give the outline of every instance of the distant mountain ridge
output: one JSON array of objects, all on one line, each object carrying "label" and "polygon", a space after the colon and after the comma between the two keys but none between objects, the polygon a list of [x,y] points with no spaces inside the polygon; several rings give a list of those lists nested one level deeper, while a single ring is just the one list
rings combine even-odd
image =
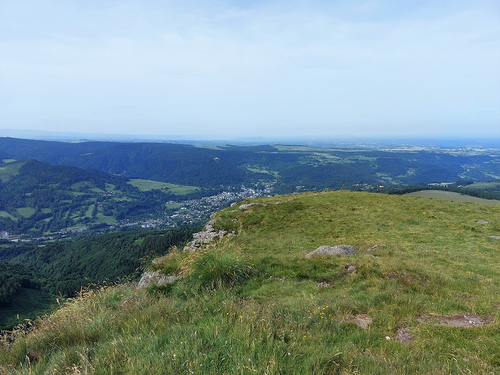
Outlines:
[{"label": "distant mountain ridge", "polygon": [[31,159],[37,159],[55,165],[66,165],[78,167],[84,169],[95,169],[108,173],[131,178],[144,178],[167,182],[190,185],[216,186],[222,184],[243,183],[245,172],[235,166],[229,164],[220,158],[221,151],[196,147],[187,145],[144,143],[92,142],[73,143],[25,140],[9,138],[0,138],[0,150],[22,160]]},{"label": "distant mountain ridge", "polygon": [[71,143],[4,138],[0,138],[0,152],[20,160],[35,159],[54,165],[68,165],[88,170],[92,169],[129,178],[139,178],[200,187],[215,187],[275,181],[278,193],[291,192],[297,189],[310,190],[352,188],[352,184],[409,184],[439,182],[451,182],[467,179],[478,181],[492,181],[500,178],[500,153],[447,150],[424,151],[420,150],[336,149],[278,145],[197,147],[184,144],[152,143],[90,142]]}]

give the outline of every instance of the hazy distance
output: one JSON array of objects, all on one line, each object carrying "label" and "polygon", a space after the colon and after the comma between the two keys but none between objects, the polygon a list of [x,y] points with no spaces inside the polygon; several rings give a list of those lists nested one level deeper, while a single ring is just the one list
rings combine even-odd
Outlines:
[{"label": "hazy distance", "polygon": [[495,0],[461,1],[295,1],[165,1],[82,1],[30,0],[20,1],[0,0],[0,128],[6,136],[6,129],[94,134],[187,139],[260,139],[419,138],[450,139],[500,137],[500,3]]}]

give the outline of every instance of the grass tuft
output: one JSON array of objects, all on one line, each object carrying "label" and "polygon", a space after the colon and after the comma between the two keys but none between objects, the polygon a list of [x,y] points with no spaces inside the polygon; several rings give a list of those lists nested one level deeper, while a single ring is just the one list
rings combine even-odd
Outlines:
[{"label": "grass tuft", "polygon": [[248,261],[243,258],[240,252],[236,251],[232,248],[220,247],[210,247],[206,249],[190,253],[187,257],[182,260],[179,266],[179,278],[192,288],[197,289],[209,290],[234,287],[242,284],[253,275],[255,271]]}]

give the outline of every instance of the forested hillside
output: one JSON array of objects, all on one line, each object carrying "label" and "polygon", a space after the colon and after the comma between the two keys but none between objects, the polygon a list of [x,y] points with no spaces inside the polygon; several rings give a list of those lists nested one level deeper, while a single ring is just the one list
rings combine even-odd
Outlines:
[{"label": "forested hillside", "polygon": [[19,160],[36,159],[52,164],[74,166],[85,169],[97,169],[104,172],[130,178],[142,178],[178,184],[206,187],[234,186],[243,183],[255,183],[261,181],[275,181],[279,191],[295,189],[300,185],[305,190],[329,188],[334,189],[348,186],[356,183],[361,184],[383,183],[408,184],[438,182],[450,182],[466,179],[477,181],[492,181],[500,178],[500,154],[498,150],[440,149],[435,148],[408,150],[408,148],[383,150],[377,149],[359,149],[317,148],[298,146],[267,145],[250,147],[238,146],[196,147],[189,145],[157,143],[82,142],[78,143],[53,142],[0,138],[0,150],[15,157]]},{"label": "forested hillside", "polygon": [[144,231],[113,233],[72,241],[65,241],[41,246],[25,243],[15,243],[3,240],[0,243],[0,328],[4,328],[13,320],[9,312],[32,318],[32,310],[42,309],[48,306],[32,306],[29,311],[9,310],[9,306],[16,303],[24,290],[38,291],[40,293],[68,297],[72,297],[83,287],[93,284],[100,284],[106,281],[112,283],[117,281],[134,280],[140,275],[147,259],[164,254],[173,246],[181,247],[192,238],[192,233],[199,229],[199,227],[174,229],[166,231]]},{"label": "forested hillside", "polygon": [[[229,145],[197,147],[191,145],[160,143],[81,142],[75,143],[38,141],[7,138],[0,138],[0,151],[5,156],[0,165],[0,230],[16,235],[25,234],[31,237],[51,236],[63,232],[91,229],[98,230],[135,223],[149,227],[166,227],[203,222],[214,210],[244,197],[316,190],[353,190],[387,192],[408,190],[418,188],[453,188],[457,191],[495,199],[500,191],[497,187],[487,186],[488,195],[480,188],[469,188],[472,182],[493,183],[500,180],[500,150],[417,148],[386,149],[374,148],[350,149],[276,145],[246,146]],[[209,201],[201,202],[205,196]]]},{"label": "forested hillside", "polygon": [[[69,166],[51,166],[36,160],[27,161],[10,161],[0,165],[0,230],[13,234],[28,233],[31,237],[64,231],[109,227],[116,224],[121,220],[136,220],[145,216],[150,217],[151,214],[159,215],[169,211],[165,204],[172,199],[181,200],[183,192],[178,189],[172,193],[168,188],[160,190],[141,191],[130,183],[126,178],[109,174],[96,170],[86,170]],[[189,189],[186,194],[190,199],[208,194],[214,190]]]}]

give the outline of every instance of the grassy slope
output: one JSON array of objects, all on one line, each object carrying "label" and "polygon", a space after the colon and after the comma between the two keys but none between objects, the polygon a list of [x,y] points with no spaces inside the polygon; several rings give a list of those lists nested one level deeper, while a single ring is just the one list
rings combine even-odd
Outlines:
[{"label": "grassy slope", "polygon": [[489,199],[485,199],[462,194],[454,192],[447,191],[433,190],[423,190],[407,194],[413,196],[444,200],[458,202],[469,202],[488,205],[495,205],[500,206],[500,200]]},{"label": "grassy slope", "polygon": [[[119,373],[142,374],[156,373],[323,374],[465,374],[492,374],[500,371],[500,241],[488,237],[500,234],[500,208],[469,203],[448,202],[408,196],[392,196],[347,192],[332,192],[314,195],[306,194],[257,199],[267,205],[255,205],[246,210],[229,208],[218,214],[218,227],[242,232],[220,243],[215,251],[230,259],[247,262],[254,275],[244,284],[210,290],[200,289],[198,278],[186,276],[171,287],[166,295],[149,295],[130,286],[118,286],[85,296],[65,305],[51,319],[39,322],[39,329],[0,354],[0,369],[30,373]],[[482,327],[445,327],[418,323],[415,319],[425,312],[448,315],[471,313],[489,315],[494,324]],[[361,251],[357,256],[307,259],[303,256],[320,245],[351,244]],[[158,267],[174,268],[181,257],[184,272],[195,255],[181,253],[170,259],[163,259]],[[374,321],[366,330],[342,321],[357,314],[368,314]],[[401,327],[408,328],[415,341],[403,344],[394,339]],[[365,250],[377,244],[386,244],[371,252],[376,257],[367,257]],[[356,273],[348,273],[345,266],[356,264]],[[477,224],[483,219],[490,224]],[[15,367],[22,362],[25,367]]]}]

